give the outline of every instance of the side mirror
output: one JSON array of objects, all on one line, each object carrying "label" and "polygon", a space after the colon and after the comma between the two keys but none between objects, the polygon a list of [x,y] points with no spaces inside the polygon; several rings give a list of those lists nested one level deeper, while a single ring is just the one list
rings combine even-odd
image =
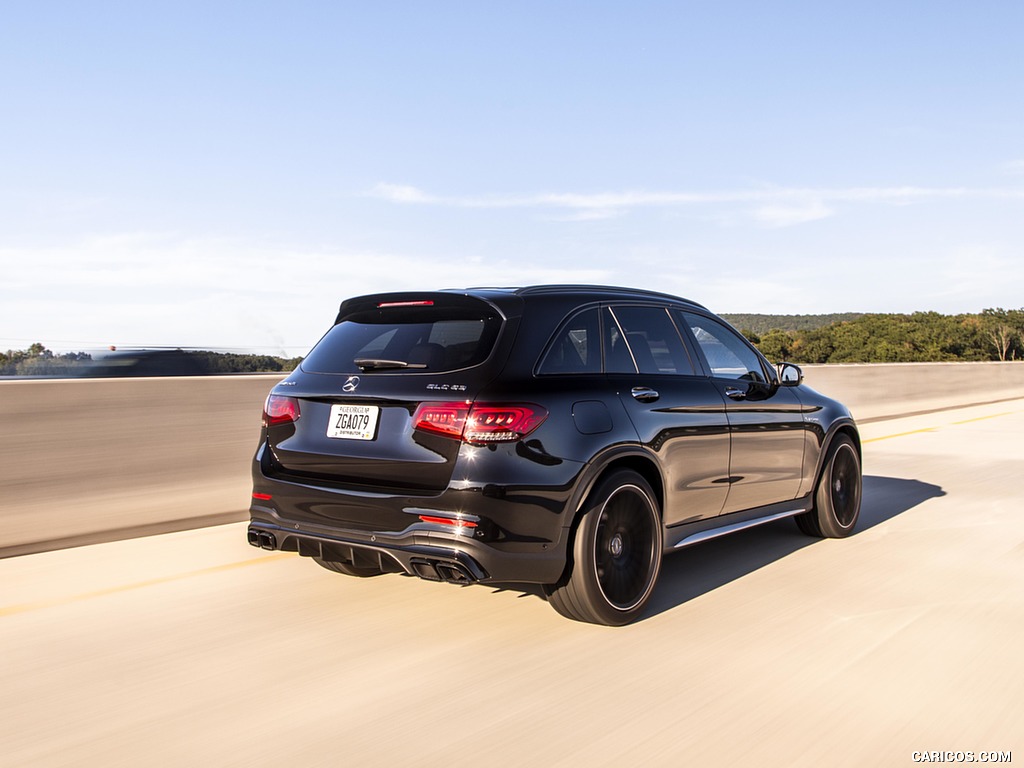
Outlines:
[{"label": "side mirror", "polygon": [[803,381],[804,376],[801,368],[793,363],[782,362],[777,364],[780,382],[781,386],[795,387],[800,385]]}]

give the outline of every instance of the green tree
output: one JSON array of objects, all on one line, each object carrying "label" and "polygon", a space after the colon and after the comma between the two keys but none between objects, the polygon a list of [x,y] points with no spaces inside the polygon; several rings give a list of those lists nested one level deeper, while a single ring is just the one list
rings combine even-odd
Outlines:
[{"label": "green tree", "polygon": [[1018,359],[1024,351],[1024,309],[1010,310],[999,308],[989,308],[982,311],[982,328],[986,339],[991,346],[999,360]]},{"label": "green tree", "polygon": [[772,362],[779,362],[792,360],[794,342],[793,335],[789,332],[782,330],[776,329],[768,332],[761,338],[758,346],[762,353]]}]

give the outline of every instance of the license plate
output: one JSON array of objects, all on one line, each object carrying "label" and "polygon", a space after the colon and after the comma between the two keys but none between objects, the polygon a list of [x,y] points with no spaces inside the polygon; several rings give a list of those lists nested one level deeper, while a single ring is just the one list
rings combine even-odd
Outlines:
[{"label": "license plate", "polygon": [[354,405],[340,405],[334,404],[331,408],[326,435],[331,438],[362,440],[374,440],[379,414],[378,406]]}]

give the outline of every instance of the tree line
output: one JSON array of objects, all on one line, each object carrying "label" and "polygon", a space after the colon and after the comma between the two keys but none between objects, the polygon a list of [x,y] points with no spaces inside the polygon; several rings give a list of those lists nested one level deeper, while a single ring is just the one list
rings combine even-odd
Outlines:
[{"label": "tree line", "polygon": [[784,330],[788,331],[811,330],[841,322],[852,321],[863,317],[865,313],[798,314],[797,315],[749,314],[724,314],[720,315],[736,328],[749,332],[753,335],[760,336],[774,330]]},{"label": "tree line", "polygon": [[[1024,309],[990,308],[976,314],[944,315],[933,311],[902,314],[764,315],[723,315],[771,360],[810,363],[936,362],[947,361],[1005,361],[1024,360]],[[96,357],[82,351],[56,354],[38,342],[27,349],[0,352],[0,376],[105,376],[206,375],[292,371],[303,359],[208,351],[160,350],[121,351]]]},{"label": "tree line", "polygon": [[[865,314],[816,326],[805,321],[811,316],[765,316],[758,328],[769,330],[756,331],[741,322],[737,326],[772,362],[785,360],[797,363],[843,363],[1024,360],[1024,309],[990,308],[976,314],[945,315],[935,312],[920,312],[909,314]],[[794,317],[804,318],[803,327],[795,327],[786,321]]]}]

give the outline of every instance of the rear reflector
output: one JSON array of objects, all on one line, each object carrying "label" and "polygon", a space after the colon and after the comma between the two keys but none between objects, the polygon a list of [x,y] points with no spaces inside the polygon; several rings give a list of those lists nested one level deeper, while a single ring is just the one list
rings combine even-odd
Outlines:
[{"label": "rear reflector", "polygon": [[300,411],[298,402],[295,398],[274,394],[270,394],[267,399],[264,407],[263,420],[263,425],[267,427],[294,422],[300,417]]},{"label": "rear reflector", "polygon": [[261,493],[253,492],[252,494],[252,498],[258,500],[268,501],[272,499],[272,495],[270,494]]},{"label": "rear reflector", "polygon": [[424,522],[431,523],[450,525],[460,528],[477,528],[477,523],[473,521],[453,518],[448,518],[436,516],[420,515],[419,519]]},{"label": "rear reflector", "polygon": [[530,404],[473,404],[465,402],[433,402],[421,404],[414,416],[414,424],[416,429],[440,434],[478,444],[517,441],[536,429],[547,418],[548,412],[539,406]]}]

